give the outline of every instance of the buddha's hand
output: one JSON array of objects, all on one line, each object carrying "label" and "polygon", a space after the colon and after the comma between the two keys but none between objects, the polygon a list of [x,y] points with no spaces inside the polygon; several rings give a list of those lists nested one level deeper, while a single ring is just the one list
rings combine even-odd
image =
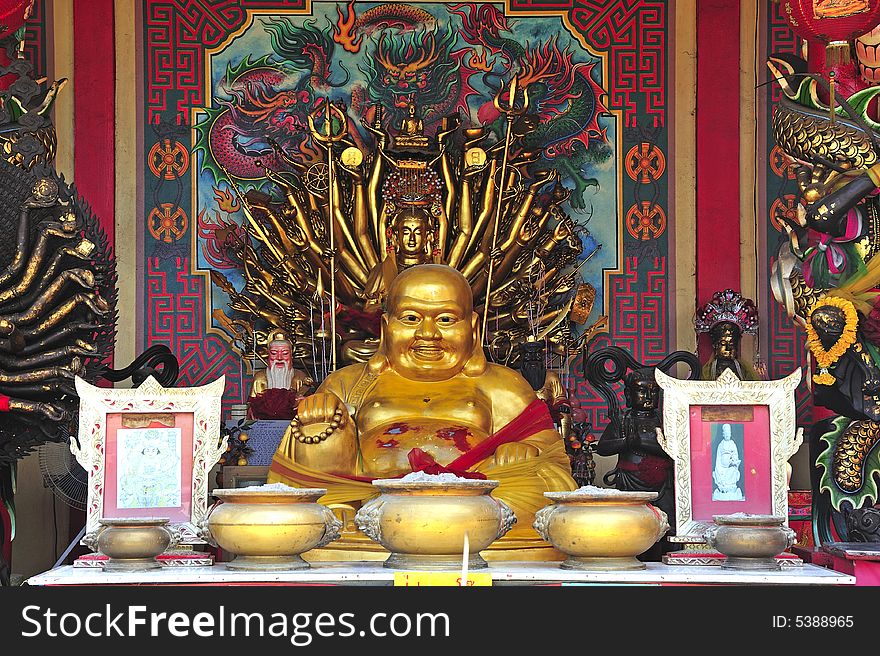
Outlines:
[{"label": "buddha's hand", "polygon": [[497,465],[505,465],[514,463],[538,456],[540,452],[538,448],[531,444],[514,442],[500,445],[495,449],[495,461]]},{"label": "buddha's hand", "polygon": [[300,400],[297,407],[297,414],[299,422],[304,426],[316,423],[330,423],[338,420],[338,428],[344,428],[349,420],[348,410],[344,402],[332,392],[317,392]]}]

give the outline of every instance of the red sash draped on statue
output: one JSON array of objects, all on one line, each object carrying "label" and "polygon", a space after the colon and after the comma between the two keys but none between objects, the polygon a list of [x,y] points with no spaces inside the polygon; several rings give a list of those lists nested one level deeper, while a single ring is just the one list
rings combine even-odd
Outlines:
[{"label": "red sash draped on statue", "polygon": [[516,418],[496,433],[445,466],[439,465],[434,458],[420,449],[411,449],[408,458],[413,471],[423,471],[429,474],[452,473],[465,478],[487,478],[483,473],[467,471],[472,467],[492,454],[502,444],[520,441],[542,430],[553,429],[554,425],[546,403],[537,398]]},{"label": "red sash draped on statue", "polygon": [[[554,429],[553,421],[546,405],[542,400],[537,399],[531,403],[513,420],[497,432],[445,466],[438,464],[431,455],[418,448],[411,449],[408,455],[408,460],[413,472],[422,471],[429,474],[451,473],[464,478],[487,478],[483,473],[468,471],[474,466],[494,453],[499,445],[520,441],[541,431]],[[307,484],[307,477],[300,473],[292,472],[274,458],[270,470],[280,475],[290,478],[296,478]],[[341,478],[362,482],[371,482],[375,478],[341,474],[335,474]],[[319,484],[321,480],[315,478],[314,483]]]}]

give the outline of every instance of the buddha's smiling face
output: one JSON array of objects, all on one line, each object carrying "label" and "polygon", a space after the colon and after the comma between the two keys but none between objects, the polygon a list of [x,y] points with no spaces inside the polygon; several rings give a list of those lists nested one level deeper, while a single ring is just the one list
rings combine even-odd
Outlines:
[{"label": "buddha's smiling face", "polygon": [[428,265],[409,269],[395,279],[388,297],[383,326],[383,337],[385,354],[392,368],[407,379],[428,381],[446,380],[460,374],[476,346],[477,315],[473,312],[471,290],[466,280],[457,272],[445,266]]}]

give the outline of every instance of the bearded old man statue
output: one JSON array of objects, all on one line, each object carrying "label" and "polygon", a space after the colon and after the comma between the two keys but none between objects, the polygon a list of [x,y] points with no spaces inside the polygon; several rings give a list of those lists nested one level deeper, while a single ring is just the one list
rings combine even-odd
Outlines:
[{"label": "bearded old man statue", "polygon": [[313,379],[306,373],[293,367],[293,344],[282,331],[276,331],[270,337],[266,370],[257,371],[254,377],[249,400],[250,415],[255,419],[289,419],[293,416],[297,401],[312,390],[315,384]]}]

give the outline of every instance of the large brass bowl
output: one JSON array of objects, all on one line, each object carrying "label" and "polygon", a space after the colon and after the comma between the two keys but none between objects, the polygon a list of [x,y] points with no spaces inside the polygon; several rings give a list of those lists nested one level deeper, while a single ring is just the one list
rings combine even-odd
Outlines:
[{"label": "large brass bowl", "polygon": [[712,518],[716,525],[709,528],[704,535],[709,545],[726,556],[725,562],[720,566],[727,569],[762,570],[767,569],[775,570],[781,568],[775,557],[793,545],[796,535],[794,531],[784,525],[785,518],[781,516],[738,513],[731,515],[717,515]]},{"label": "large brass bowl", "polygon": [[538,511],[533,526],[543,538],[569,557],[559,566],[566,569],[595,570],[636,570],[645,568],[645,564],[637,560],[636,556],[648,549],[669,530],[666,514],[648,503],[658,497],[657,493],[637,492],[626,492],[596,488],[596,491],[548,492],[543,495],[555,502]]},{"label": "large brass bowl", "polygon": [[209,513],[202,535],[211,543],[237,557],[226,564],[226,568],[240,570],[290,570],[310,567],[300,554],[314,548],[322,546],[338,538],[341,525],[330,509],[317,503],[318,498],[326,494],[326,489],[301,489],[293,488],[279,489],[244,488],[240,489],[217,489],[211,493],[224,501]]},{"label": "large brass bowl", "polygon": [[161,564],[155,558],[171,546],[174,541],[174,536],[167,526],[169,520],[165,518],[103,518],[98,521],[102,527],[97,532],[95,548],[108,557],[104,565],[104,571],[139,571],[161,568]]},{"label": "large brass bowl", "polygon": [[507,533],[516,521],[513,511],[501,501],[491,496],[491,491],[499,485],[498,481],[482,480],[433,481],[410,482],[397,479],[381,479],[372,482],[380,491],[380,495],[365,504],[356,514],[355,521],[359,529],[392,553],[383,565],[388,568],[412,570],[444,570],[461,568],[466,534],[468,541],[468,568],[473,569],[484,568],[488,565],[479,552]]}]

